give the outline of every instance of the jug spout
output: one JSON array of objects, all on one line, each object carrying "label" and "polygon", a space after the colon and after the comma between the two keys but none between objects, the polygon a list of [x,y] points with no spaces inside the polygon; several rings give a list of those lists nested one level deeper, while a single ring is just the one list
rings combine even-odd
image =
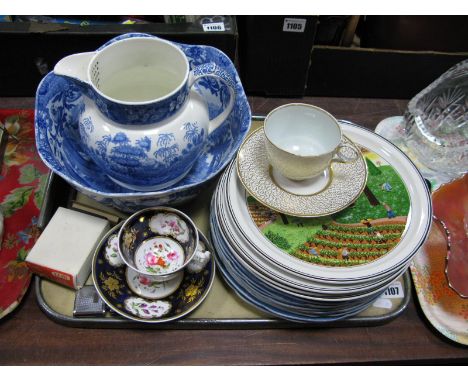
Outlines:
[{"label": "jug spout", "polygon": [[65,76],[78,81],[79,82],[89,84],[89,80],[88,71],[89,65],[92,59],[95,55],[95,52],[84,52],[86,53],[81,53],[70,55],[62,59],[55,65],[54,69],[54,73],[57,75]]}]

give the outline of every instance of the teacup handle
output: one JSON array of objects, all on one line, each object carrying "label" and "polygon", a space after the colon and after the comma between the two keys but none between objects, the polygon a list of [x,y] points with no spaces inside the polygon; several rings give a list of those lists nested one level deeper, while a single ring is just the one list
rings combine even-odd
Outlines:
[{"label": "teacup handle", "polygon": [[231,75],[214,63],[206,63],[196,67],[191,71],[188,86],[192,87],[195,82],[204,77],[213,77],[218,79],[228,86],[230,94],[229,103],[221,113],[209,122],[208,130],[208,134],[210,134],[224,122],[232,110],[235,102],[236,94],[236,84]]},{"label": "teacup handle", "polygon": [[[345,163],[352,163],[356,161],[360,156],[360,151],[354,146],[350,144],[345,143],[341,143],[336,150],[334,156],[331,161],[332,162]],[[349,149],[353,151],[355,155],[351,157],[344,155],[342,151],[344,149]]]}]

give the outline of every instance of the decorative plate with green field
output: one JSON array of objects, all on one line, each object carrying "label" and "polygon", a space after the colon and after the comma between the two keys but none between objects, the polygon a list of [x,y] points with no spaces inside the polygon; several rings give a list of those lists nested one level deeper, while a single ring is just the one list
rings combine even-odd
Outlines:
[{"label": "decorative plate with green field", "polygon": [[320,265],[344,267],[368,263],[385,255],[399,242],[405,229],[410,206],[409,195],[403,182],[394,168],[376,154],[361,147],[368,169],[368,179],[364,191],[352,205],[336,214],[318,218],[306,218],[294,217],[275,212],[261,204],[251,196],[247,196],[247,204],[250,215],[256,225],[267,239],[283,251],[302,260]]}]

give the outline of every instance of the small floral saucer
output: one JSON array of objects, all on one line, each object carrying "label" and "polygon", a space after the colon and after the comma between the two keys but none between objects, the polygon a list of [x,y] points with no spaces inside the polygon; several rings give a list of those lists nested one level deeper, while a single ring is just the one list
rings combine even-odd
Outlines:
[{"label": "small floral saucer", "polygon": [[153,300],[168,297],[178,289],[184,277],[183,271],[177,273],[176,277],[166,281],[161,281],[155,280],[150,276],[143,275],[128,267],[127,266],[126,275],[126,281],[129,288],[136,294],[144,298],[147,298]]},{"label": "small floral saucer", "polygon": [[[273,210],[292,216],[307,217],[316,217],[330,215],[340,211],[352,204],[364,190],[367,179],[367,169],[366,162],[361,154],[354,162],[346,163],[333,163],[331,167],[313,179],[297,182],[285,178],[271,168],[267,158],[264,142],[264,133],[262,127],[251,133],[246,139],[239,150],[237,158],[237,173],[243,185],[250,194],[261,203]],[[344,136],[344,142],[354,146],[353,142]]]},{"label": "small floral saucer", "polygon": [[203,234],[199,232],[200,243],[196,255],[183,272],[181,280],[175,279],[176,286],[172,292],[168,296],[167,293],[159,295],[151,293],[151,286],[138,282],[137,287],[145,287],[147,290],[137,294],[135,285],[129,286],[127,267],[119,257],[116,247],[116,237],[121,225],[120,223],[107,233],[100,242],[94,254],[92,265],[92,275],[95,286],[100,296],[110,309],[123,316],[132,320],[150,323],[157,323],[166,322],[178,319],[188,314],[202,303],[212,286],[215,274],[215,265],[212,247]]}]

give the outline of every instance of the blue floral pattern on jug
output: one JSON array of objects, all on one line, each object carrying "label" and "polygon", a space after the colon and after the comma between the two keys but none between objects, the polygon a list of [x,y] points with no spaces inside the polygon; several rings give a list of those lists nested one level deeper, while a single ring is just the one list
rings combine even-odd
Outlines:
[{"label": "blue floral pattern on jug", "polygon": [[[102,96],[88,88],[87,94],[96,104],[100,111],[110,119],[115,122],[127,125],[136,125],[156,123],[168,118],[175,114],[183,105],[189,93],[189,87],[185,83],[181,89],[170,96],[164,99],[151,103],[139,105],[135,105],[127,106],[113,101]],[[155,38],[155,36],[142,33],[128,33],[114,38],[107,42],[96,50],[99,51],[111,44],[117,41],[130,38],[139,37]],[[174,45],[180,47],[177,43],[171,43]]]},{"label": "blue floral pattern on jug", "polygon": [[[154,141],[147,135],[133,141],[122,131],[113,136],[109,134],[102,137],[103,139],[97,141],[94,147],[87,146],[89,154],[101,168],[105,168],[108,175],[124,183],[140,186],[148,186],[148,179],[158,179],[162,183],[168,182],[175,178],[185,175],[201,153],[202,146],[205,141],[205,131],[198,126],[197,122],[186,122],[182,128],[185,132],[183,139],[185,146],[181,147],[177,142],[173,133],[160,133]],[[89,134],[95,129],[90,118],[84,118],[79,125],[82,139],[89,140]],[[139,177],[141,173],[145,174],[144,178]]]},{"label": "blue floral pattern on jug", "polygon": [[[98,98],[96,103],[85,91],[85,108],[80,118],[82,141],[90,158],[114,181],[120,185],[132,190],[147,191],[164,189],[178,182],[187,174],[197,158],[196,147],[201,151],[209,135],[220,126],[232,111],[236,98],[236,84],[231,73],[213,62],[198,65],[185,77],[184,86],[189,88],[206,77],[215,77],[228,89],[229,97],[220,100],[222,106],[224,99],[228,101],[222,112],[209,122],[210,110],[213,115],[218,111],[208,106],[218,100],[207,101],[194,88],[185,99],[184,106],[175,114],[159,123],[132,125],[116,123],[103,115],[98,104],[106,98]],[[184,141],[181,129],[187,122],[198,125],[203,132],[200,136],[206,139],[195,146]],[[175,133],[171,137],[173,142],[167,147],[159,147],[155,142],[160,140],[157,133]],[[147,153],[139,147],[137,140],[144,135],[153,143],[152,147]],[[119,105],[126,110],[126,115],[133,115],[132,108],[140,106],[137,102],[129,105],[123,102]],[[163,40],[153,37],[138,37],[138,41],[156,42],[155,46],[161,46],[157,42]],[[163,42],[173,46],[173,51],[178,51],[189,62],[181,48],[170,42]],[[158,102],[154,102],[155,109],[151,115],[159,114]],[[209,90],[209,94],[223,94],[219,89]],[[124,50],[127,45],[118,44],[119,42],[110,43]],[[84,125],[94,125],[94,129],[85,129]],[[212,87],[216,82],[204,81]],[[162,114],[166,115],[163,100]],[[205,89],[202,83],[197,89]]]},{"label": "blue floral pattern on jug", "polygon": [[[37,91],[35,124],[37,148],[41,157],[48,167],[63,178],[79,191],[93,199],[126,212],[131,212],[145,207],[159,205],[176,205],[187,201],[197,196],[201,190],[207,187],[207,182],[214,178],[232,159],[248,131],[251,123],[251,112],[245,93],[234,66],[228,57],[216,48],[205,46],[177,44],[187,56],[191,68],[209,62],[214,62],[233,77],[236,85],[236,96],[234,108],[222,125],[206,138],[207,142],[187,175],[180,181],[171,187],[157,191],[145,192],[131,191],[111,181],[89,157],[81,142],[78,120],[83,107],[83,93],[73,81],[49,73],[41,82]],[[210,118],[214,117],[222,111],[229,100],[229,92],[223,83],[210,77],[208,81],[201,79],[195,83],[194,87],[203,97],[208,105]],[[117,36],[117,40],[131,36],[140,37],[140,34]],[[142,141],[139,146],[143,151],[148,142]],[[193,135],[187,127],[187,139]]]},{"label": "blue floral pattern on jug", "polygon": [[[198,69],[200,72],[204,69],[207,74],[208,70],[215,71],[213,64],[216,64],[219,70],[225,69],[223,78],[229,82],[235,82],[234,86],[236,87],[241,83],[230,59],[222,52],[213,47],[196,45],[189,45],[172,42],[172,44],[176,46],[182,50],[186,56],[189,62],[189,69],[192,70]],[[213,77],[203,77],[196,82],[195,87],[201,86],[204,89],[210,91],[203,94],[208,103],[210,119],[215,117],[228,105],[230,98],[230,94],[228,88],[220,81]],[[155,36],[143,33],[130,33],[118,36],[110,40],[97,50],[101,50],[107,46],[115,42],[123,39],[145,37],[155,38]]]},{"label": "blue floral pattern on jug", "polygon": [[93,91],[87,93],[93,100],[101,112],[114,122],[127,125],[140,125],[160,122],[174,115],[183,105],[190,91],[186,83],[181,89],[165,99],[160,100],[151,103],[139,105],[126,105],[114,102],[100,95]]}]

